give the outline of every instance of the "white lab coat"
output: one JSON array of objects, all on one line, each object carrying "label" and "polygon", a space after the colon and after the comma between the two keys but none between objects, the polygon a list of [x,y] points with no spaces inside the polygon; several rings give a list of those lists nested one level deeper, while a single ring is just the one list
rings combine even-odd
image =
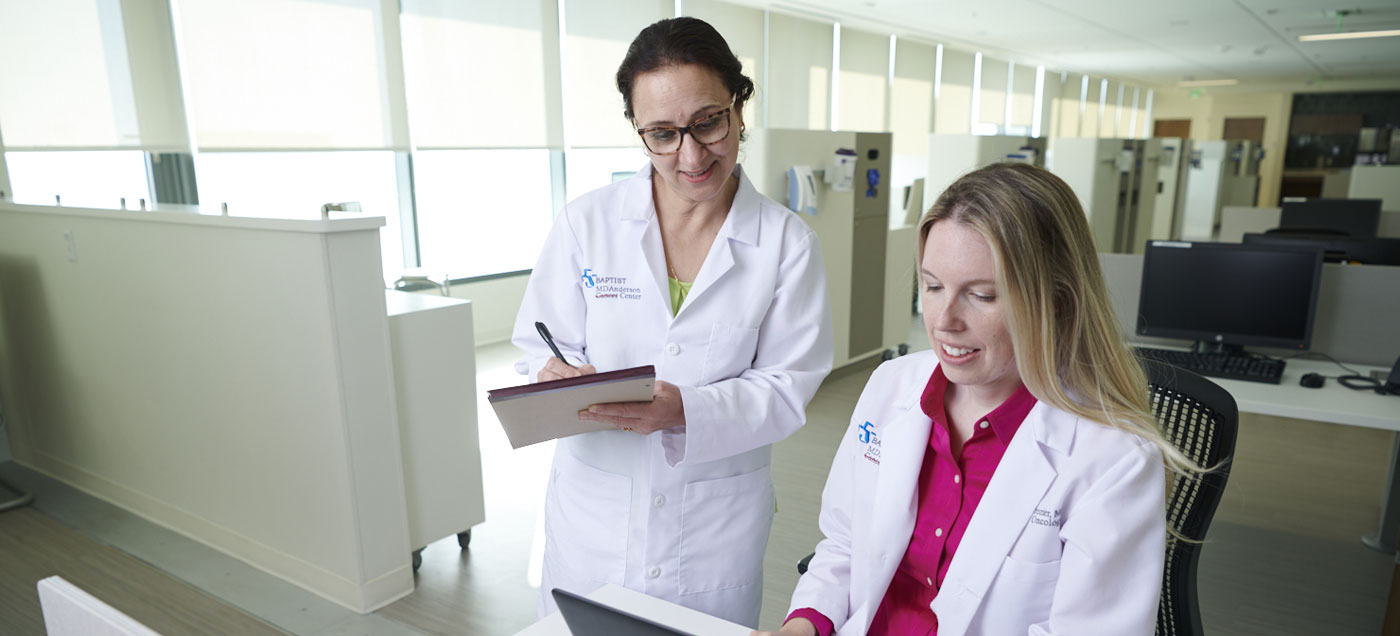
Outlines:
[{"label": "white lab coat", "polygon": [[646,435],[608,430],[559,440],[546,496],[546,534],[540,615],[553,611],[553,586],[584,594],[610,582],[743,624],[756,625],[762,597],[762,561],[776,504],[769,469],[771,444],[789,436],[805,423],[805,407],[833,364],[833,342],[824,268],[815,232],[789,210],[761,196],[737,166],[740,184],[731,208],[679,313],[672,318],[665,257],[652,197],[650,164],[631,178],[591,192],[570,203],[557,218],[532,275],[515,326],[513,342],[528,354],[516,367],[533,381],[551,354],[533,325],[540,320],[549,327],[562,353],[574,364],[592,363],[599,372],[653,364],[658,378],[680,387],[687,427]]},{"label": "white lab coat", "polygon": [[[1033,634],[1101,634],[1150,636],[1154,631],[1165,552],[1164,468],[1158,448],[1143,438],[1090,422],[1038,401],[1012,439],[960,543],[932,608],[939,620],[939,636]],[[859,400],[825,486],[819,524],[825,537],[794,592],[791,609],[812,607],[832,619],[839,635],[865,634],[909,543],[917,511],[917,484],[932,423],[919,406],[920,396],[938,360],[929,350],[887,362],[875,371]]]}]

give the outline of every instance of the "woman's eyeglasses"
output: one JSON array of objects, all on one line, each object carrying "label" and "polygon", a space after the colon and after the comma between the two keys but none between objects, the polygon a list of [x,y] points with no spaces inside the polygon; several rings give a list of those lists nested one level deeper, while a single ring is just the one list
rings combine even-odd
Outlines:
[{"label": "woman's eyeglasses", "polygon": [[660,126],[636,129],[648,151],[655,155],[669,155],[679,152],[684,135],[689,133],[696,142],[706,146],[715,144],[725,140],[730,132],[730,115],[733,105],[724,109],[699,119],[684,127]]}]

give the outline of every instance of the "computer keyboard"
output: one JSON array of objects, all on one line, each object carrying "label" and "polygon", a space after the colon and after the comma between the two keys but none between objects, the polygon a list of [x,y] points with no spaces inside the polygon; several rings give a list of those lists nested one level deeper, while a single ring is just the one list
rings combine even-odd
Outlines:
[{"label": "computer keyboard", "polygon": [[1198,353],[1187,351],[1138,347],[1134,350],[1140,357],[1158,361],[1191,371],[1204,376],[1276,384],[1280,383],[1285,364],[1283,360],[1219,353]]}]

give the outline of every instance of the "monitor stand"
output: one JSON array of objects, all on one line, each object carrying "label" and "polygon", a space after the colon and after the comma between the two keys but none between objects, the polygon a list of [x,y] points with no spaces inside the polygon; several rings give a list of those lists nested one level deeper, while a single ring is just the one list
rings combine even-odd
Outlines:
[{"label": "monitor stand", "polygon": [[1194,353],[1203,354],[1224,354],[1229,356],[1242,357],[1248,356],[1241,345],[1217,342],[1212,342],[1197,340],[1194,344],[1192,349]]}]

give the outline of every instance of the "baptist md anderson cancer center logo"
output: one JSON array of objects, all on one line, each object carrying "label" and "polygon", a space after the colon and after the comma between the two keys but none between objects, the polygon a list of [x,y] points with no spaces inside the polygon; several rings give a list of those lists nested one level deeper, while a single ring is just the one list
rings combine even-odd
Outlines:
[{"label": "baptist md anderson cancer center logo", "polygon": [[867,421],[859,427],[857,437],[860,443],[867,445],[864,458],[877,465],[880,465],[881,443],[880,437],[874,432],[874,426],[871,422]]},{"label": "baptist md anderson cancer center logo", "polygon": [[596,299],[607,299],[640,300],[642,290],[638,287],[627,286],[627,277],[615,276],[606,276],[595,273],[591,268],[585,268],[581,275],[581,280],[585,288],[592,291]]}]

